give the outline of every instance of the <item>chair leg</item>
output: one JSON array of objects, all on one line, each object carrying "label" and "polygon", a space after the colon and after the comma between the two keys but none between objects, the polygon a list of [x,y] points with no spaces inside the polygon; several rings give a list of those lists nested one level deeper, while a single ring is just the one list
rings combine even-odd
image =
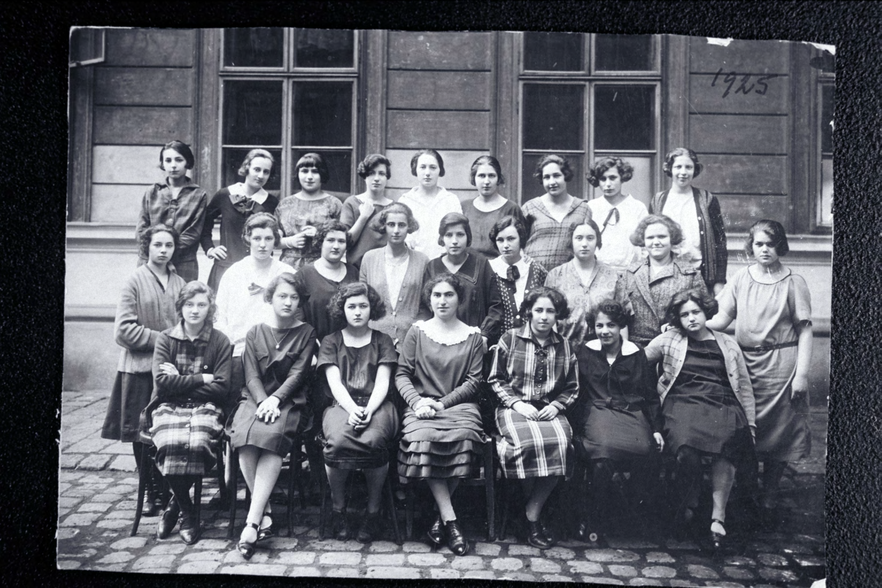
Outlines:
[{"label": "chair leg", "polygon": [[228,494],[225,479],[225,468],[224,455],[225,447],[223,442],[221,442],[218,453],[218,459],[216,467],[217,473],[217,480],[221,504],[225,504],[226,499],[228,498]]},{"label": "chair leg", "polygon": [[196,522],[197,526],[201,524],[201,498],[203,482],[202,476],[198,476],[194,484],[193,496],[194,510]]},{"label": "chair leg", "polygon": [[405,513],[406,526],[405,527],[407,540],[411,540],[413,536],[414,503],[415,499],[413,485],[414,487],[414,481],[410,481],[406,486]]},{"label": "chair leg", "polygon": [[484,462],[485,492],[487,515],[487,541],[494,542],[496,537],[495,532],[495,478],[494,459],[495,447],[491,440],[484,444]]},{"label": "chair leg", "polygon": [[286,537],[292,536],[294,524],[294,494],[295,482],[297,483],[300,491],[301,510],[306,509],[302,477],[302,440],[298,437],[294,442],[289,457],[288,503],[287,508],[287,522]]},{"label": "chair leg", "polygon": [[326,539],[327,508],[329,490],[327,488],[322,491],[322,497],[320,509],[319,532],[319,539],[322,540]]},{"label": "chair leg", "polygon": [[144,496],[148,480],[152,474],[152,465],[147,446],[145,445],[141,454],[141,461],[139,465],[139,473],[138,492],[137,496],[135,517],[131,531],[129,536],[136,536],[141,519],[144,502]]},{"label": "chair leg", "polygon": [[237,500],[237,486],[239,465],[238,458],[238,452],[233,448],[230,461],[228,465],[230,472],[230,481],[228,490],[229,502],[229,523],[227,535],[228,540],[234,537]]},{"label": "chair leg", "polygon": [[384,483],[384,490],[387,496],[389,512],[391,518],[396,545],[402,545],[403,542],[400,531],[397,513],[395,506],[394,496],[391,481],[388,474]]},{"label": "chair leg", "polygon": [[508,482],[504,477],[501,477],[498,485],[499,491],[499,498],[501,513],[501,519],[499,532],[496,538],[504,540],[506,536],[509,511]]}]

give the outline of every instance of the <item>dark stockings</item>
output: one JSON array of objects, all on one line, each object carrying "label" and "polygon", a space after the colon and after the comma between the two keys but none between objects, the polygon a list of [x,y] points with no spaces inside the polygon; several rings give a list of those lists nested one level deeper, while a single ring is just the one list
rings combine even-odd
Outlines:
[{"label": "dark stockings", "polygon": [[176,476],[170,475],[165,477],[178,504],[183,514],[188,515],[194,514],[194,505],[190,496],[190,491],[198,477],[191,475],[182,475]]}]

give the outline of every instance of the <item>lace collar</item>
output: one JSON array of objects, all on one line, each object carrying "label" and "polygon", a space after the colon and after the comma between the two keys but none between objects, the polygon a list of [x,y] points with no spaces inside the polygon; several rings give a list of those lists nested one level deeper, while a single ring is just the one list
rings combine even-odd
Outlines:
[{"label": "lace collar", "polygon": [[473,334],[481,334],[480,328],[466,325],[454,331],[443,330],[437,323],[432,323],[420,320],[412,324],[421,331],[431,340],[439,344],[449,346],[460,344],[468,339]]}]

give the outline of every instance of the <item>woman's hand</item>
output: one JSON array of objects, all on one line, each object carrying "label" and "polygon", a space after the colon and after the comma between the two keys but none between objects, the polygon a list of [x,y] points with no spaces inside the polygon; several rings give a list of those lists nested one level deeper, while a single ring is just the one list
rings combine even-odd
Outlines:
[{"label": "woman's hand", "polygon": [[164,375],[168,375],[175,376],[180,375],[178,370],[174,364],[167,362],[165,362],[159,365],[160,372]]},{"label": "woman's hand", "polygon": [[417,418],[422,419],[431,419],[435,417],[435,410],[429,406],[425,405],[415,410],[415,414]]},{"label": "woman's hand", "polygon": [[549,404],[544,407],[538,411],[537,416],[537,420],[547,421],[552,420],[557,417],[560,411],[556,406]]},{"label": "woman's hand", "polygon": [[212,384],[215,378],[213,374],[208,373],[204,373],[202,374],[203,382],[205,385]]},{"label": "woman's hand", "polygon": [[372,417],[372,412],[365,408],[362,409],[361,418],[360,422],[353,426],[354,429],[360,431],[366,429],[369,425],[371,421]]},{"label": "woman's hand", "polygon": [[791,402],[795,402],[800,399],[807,396],[808,392],[808,378],[801,375],[796,375],[794,378],[791,389]]},{"label": "woman's hand", "polygon": [[359,207],[359,216],[366,220],[373,214],[374,208],[373,204],[369,200],[365,200],[367,201],[361,203]]},{"label": "woman's hand", "polygon": [[656,444],[656,448],[658,452],[662,452],[664,448],[664,440],[662,434],[658,432],[652,434]]},{"label": "woman's hand", "polygon": [[349,417],[347,423],[355,429],[358,429],[360,425],[364,422],[365,413],[365,409],[357,406],[353,411],[349,413]]},{"label": "woman's hand", "polygon": [[305,247],[307,235],[306,235],[305,231],[296,234],[286,239],[286,245],[290,248],[294,248],[301,249]]},{"label": "woman's hand", "polygon": [[522,401],[517,401],[512,407],[513,411],[514,410],[529,420],[539,420],[538,417],[539,411],[532,405]]},{"label": "woman's hand", "polygon": [[260,403],[255,413],[256,418],[267,423],[272,423],[280,416],[279,403],[278,397],[274,396],[268,396],[265,400]]},{"label": "woman's hand", "polygon": [[208,258],[215,260],[226,260],[228,256],[227,250],[225,246],[219,245],[220,246],[210,248],[206,254]]}]

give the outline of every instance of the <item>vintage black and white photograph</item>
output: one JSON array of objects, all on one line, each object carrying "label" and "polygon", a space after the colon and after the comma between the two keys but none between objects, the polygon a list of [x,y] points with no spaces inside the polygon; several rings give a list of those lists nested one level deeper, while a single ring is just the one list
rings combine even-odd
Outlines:
[{"label": "vintage black and white photograph", "polygon": [[597,583],[642,586],[812,586],[826,577],[824,504],[831,342],[835,46],[803,42],[679,36],[520,31],[415,31],[267,27],[215,29],[76,27],[70,30],[69,135],[63,370],[56,565],[58,569],[155,574]]}]

